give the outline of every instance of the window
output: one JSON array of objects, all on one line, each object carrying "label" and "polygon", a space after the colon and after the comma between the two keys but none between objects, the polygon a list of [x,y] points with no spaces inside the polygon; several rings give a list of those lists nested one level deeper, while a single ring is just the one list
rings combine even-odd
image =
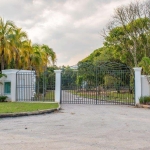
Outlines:
[{"label": "window", "polygon": [[6,94],[10,94],[11,92],[11,82],[5,82],[4,85],[4,93]]}]

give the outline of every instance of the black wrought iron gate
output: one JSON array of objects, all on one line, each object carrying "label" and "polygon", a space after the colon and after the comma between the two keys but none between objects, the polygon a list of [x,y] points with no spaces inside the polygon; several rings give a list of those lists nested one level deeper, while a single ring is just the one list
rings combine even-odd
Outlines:
[{"label": "black wrought iron gate", "polygon": [[123,64],[108,62],[107,62],[95,65],[90,63],[84,63],[79,65],[77,70],[72,69],[68,68],[62,70],[62,74],[61,95],[61,103],[76,104],[102,104],[129,105],[133,105],[135,104],[134,95],[134,74],[133,72],[130,68]]},{"label": "black wrought iron gate", "polygon": [[55,95],[55,74],[54,72],[50,72],[46,69],[42,69],[44,70],[40,73],[37,73],[33,70],[21,70],[16,73],[16,100],[19,101],[49,101],[53,102],[55,101],[54,97],[55,99],[54,93]]}]

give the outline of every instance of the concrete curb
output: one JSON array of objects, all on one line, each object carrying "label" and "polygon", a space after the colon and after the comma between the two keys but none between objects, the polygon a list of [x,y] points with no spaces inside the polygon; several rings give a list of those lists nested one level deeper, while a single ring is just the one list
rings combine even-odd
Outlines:
[{"label": "concrete curb", "polygon": [[6,113],[0,114],[0,118],[14,117],[28,116],[35,115],[46,114],[51,113],[55,111],[57,111],[61,109],[60,105],[59,103],[59,107],[55,109],[50,109],[35,111],[31,112],[27,112],[13,113]]},{"label": "concrete curb", "polygon": [[145,108],[150,109],[150,105],[138,104],[134,107],[139,108]]}]

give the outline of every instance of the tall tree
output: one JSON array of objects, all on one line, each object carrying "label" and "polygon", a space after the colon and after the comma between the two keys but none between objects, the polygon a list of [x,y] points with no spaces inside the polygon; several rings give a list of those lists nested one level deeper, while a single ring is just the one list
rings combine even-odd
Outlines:
[{"label": "tall tree", "polygon": [[47,65],[51,65],[52,62],[53,66],[56,61],[56,55],[52,48],[49,48],[49,46],[44,44],[41,46],[41,47],[44,52],[45,52],[47,61]]},{"label": "tall tree", "polygon": [[[113,17],[113,21],[111,21],[107,29],[108,33],[112,31],[114,28],[121,27],[122,33],[123,31],[122,37],[120,36],[121,37],[120,42],[124,41],[124,43],[126,46],[124,48],[125,51],[129,51],[131,55],[133,58],[134,66],[138,66],[138,52],[141,47],[146,51],[148,51],[150,47],[149,40],[148,42],[150,23],[150,5],[146,5],[150,3],[150,0],[145,1],[147,2],[142,2],[142,3],[137,1],[133,3],[132,1],[129,5],[119,7],[116,9]],[[146,42],[142,42],[143,39]],[[140,37],[142,39],[139,41]],[[104,37],[107,37],[107,33],[106,36]],[[125,42],[126,40],[126,44]]]},{"label": "tall tree", "polygon": [[25,48],[25,41],[27,40],[27,36],[26,32],[22,31],[22,29],[20,28],[16,28],[13,30],[13,34],[12,34],[10,42],[12,46],[12,48],[14,52],[14,60],[15,66],[13,66],[17,69],[19,69],[21,65],[22,61],[21,63],[21,57],[24,55],[23,51],[24,53],[23,49]]},{"label": "tall tree", "polygon": [[12,32],[13,29],[14,31],[15,26],[13,22],[11,21],[7,21],[5,22],[1,17],[0,20],[0,57],[1,65],[1,69],[2,71],[5,67],[5,61],[6,61],[10,60],[6,57],[12,55],[12,53],[10,51],[10,36]]}]

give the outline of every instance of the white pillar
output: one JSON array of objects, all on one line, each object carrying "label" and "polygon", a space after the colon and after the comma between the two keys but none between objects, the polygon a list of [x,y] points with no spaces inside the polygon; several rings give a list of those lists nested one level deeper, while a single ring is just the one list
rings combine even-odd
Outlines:
[{"label": "white pillar", "polygon": [[141,96],[141,69],[143,68],[139,67],[135,67],[137,68],[133,68],[135,72],[135,105],[138,104],[139,104],[139,99]]},{"label": "white pillar", "polygon": [[61,94],[60,96],[61,92],[61,70],[54,70],[55,74],[55,102],[61,103],[60,102]]}]

